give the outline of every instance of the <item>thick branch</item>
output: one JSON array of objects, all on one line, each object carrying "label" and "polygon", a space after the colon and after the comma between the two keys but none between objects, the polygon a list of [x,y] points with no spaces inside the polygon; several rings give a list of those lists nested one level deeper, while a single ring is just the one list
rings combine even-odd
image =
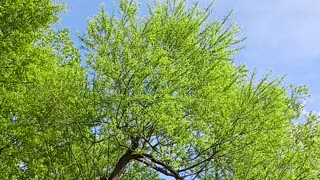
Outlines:
[{"label": "thick branch", "polygon": [[127,165],[131,160],[135,158],[135,155],[131,154],[137,149],[139,145],[139,139],[137,138],[135,138],[131,140],[132,142],[130,149],[127,149],[126,153],[120,158],[110,176],[108,178],[108,174],[100,179],[103,180],[119,180],[123,172],[123,171]]},{"label": "thick branch", "polygon": [[161,168],[155,165],[150,162],[149,162],[144,159],[143,159],[137,158],[139,159],[135,159],[138,161],[155,170],[167,176],[174,176],[174,175],[163,168]]},{"label": "thick branch", "polygon": [[[148,166],[168,176],[171,176],[178,180],[183,180],[183,177],[180,176],[178,172],[173,169],[173,168],[163,162],[160,161],[155,159],[155,158],[148,154],[143,154],[143,155],[137,158],[134,159],[142,163],[143,163]],[[163,167],[164,168],[160,168],[159,166],[156,165],[159,165]],[[149,160],[149,162],[147,161],[145,160]]]},{"label": "thick branch", "polygon": [[131,155],[133,151],[129,149],[130,150],[127,150],[125,154],[120,158],[116,166],[111,174],[109,178],[105,178],[105,179],[112,180],[118,180],[122,174],[123,170],[130,161],[131,159]]}]

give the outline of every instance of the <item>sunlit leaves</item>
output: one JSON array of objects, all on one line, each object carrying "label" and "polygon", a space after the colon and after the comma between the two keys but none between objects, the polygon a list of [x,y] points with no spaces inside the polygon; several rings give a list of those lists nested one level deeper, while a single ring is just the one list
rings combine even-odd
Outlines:
[{"label": "sunlit leaves", "polygon": [[282,86],[282,78],[272,80],[268,75],[260,80],[243,65],[237,66],[233,63],[235,54],[239,49],[241,40],[237,36],[239,28],[229,21],[230,15],[221,21],[212,19],[212,5],[203,10],[197,6],[189,7],[186,1],[156,1],[148,6],[148,13],[140,18],[138,2],[130,0],[120,0],[119,15],[111,15],[102,8],[98,14],[88,22],[87,33],[81,37],[82,43],[81,52],[73,43],[67,29],[57,30],[47,29],[57,18],[56,14],[61,7],[46,1],[28,1],[5,1],[0,4],[0,17],[4,23],[0,25],[0,60],[0,177],[12,179],[79,179],[112,178],[119,176],[123,179],[159,179],[159,173],[179,179],[313,179],[319,177],[319,117],[312,113],[305,115],[304,123],[296,124],[291,122],[302,114],[307,91],[306,87]]}]

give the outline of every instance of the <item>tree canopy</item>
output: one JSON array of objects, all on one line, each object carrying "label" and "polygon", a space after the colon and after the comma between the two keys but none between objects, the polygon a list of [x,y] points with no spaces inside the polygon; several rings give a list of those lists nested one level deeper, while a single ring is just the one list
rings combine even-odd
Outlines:
[{"label": "tree canopy", "polygon": [[[0,179],[144,179],[157,180],[167,176],[180,179],[315,179],[320,176],[320,141],[319,117],[312,113],[306,115],[302,114],[304,100],[307,96],[307,87],[296,87],[283,85],[282,79],[271,79],[268,75],[259,80],[244,65],[236,66],[234,60],[243,39],[238,37],[239,28],[233,23],[229,23],[228,16],[221,20],[213,20],[213,3],[205,9],[198,8],[198,4],[190,5],[184,0],[158,1],[148,4],[148,14],[141,17],[138,2],[131,0],[120,0],[119,15],[108,14],[103,7],[95,17],[88,21],[87,32],[79,38],[82,42],[81,48],[74,44],[68,29],[55,30],[51,27],[58,19],[62,6],[49,0],[1,0],[0,5],[0,168]],[[303,122],[296,124],[292,121],[304,116]]]}]

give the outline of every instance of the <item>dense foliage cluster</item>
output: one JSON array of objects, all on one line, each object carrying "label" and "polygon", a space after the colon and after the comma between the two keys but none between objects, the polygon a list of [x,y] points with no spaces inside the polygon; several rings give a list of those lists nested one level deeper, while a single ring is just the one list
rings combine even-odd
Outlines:
[{"label": "dense foliage cluster", "polygon": [[307,91],[305,87],[282,86],[281,79],[270,80],[267,76],[260,81],[242,65],[237,67],[233,62],[234,55],[238,50],[238,43],[242,40],[237,38],[238,28],[233,24],[228,25],[227,19],[211,21],[212,5],[202,11],[197,5],[191,6],[182,0],[156,1],[148,6],[148,16],[139,17],[139,7],[135,1],[122,0],[119,7],[120,16],[111,16],[102,8],[98,15],[88,22],[87,33],[81,37],[82,48],[77,48],[71,39],[67,29],[55,31],[52,27],[63,7],[49,0],[0,0],[0,179],[160,179],[167,175],[177,179],[315,179],[320,176],[320,139],[319,118],[311,113],[305,116],[303,123],[294,124],[293,120],[300,118]]}]

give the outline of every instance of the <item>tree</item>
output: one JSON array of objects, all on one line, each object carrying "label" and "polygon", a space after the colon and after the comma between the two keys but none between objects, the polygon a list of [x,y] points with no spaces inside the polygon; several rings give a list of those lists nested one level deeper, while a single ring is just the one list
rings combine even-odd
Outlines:
[{"label": "tree", "polygon": [[48,0],[26,0],[22,1],[18,0],[6,0],[0,2],[0,89],[0,165],[1,179],[25,179],[29,178],[42,179],[46,177],[52,177],[57,169],[54,168],[57,164],[65,168],[69,166],[68,161],[63,163],[66,147],[58,148],[65,141],[61,129],[64,125],[64,121],[58,121],[62,118],[60,111],[65,110],[63,104],[70,104],[75,97],[85,90],[81,84],[85,84],[86,76],[80,65],[79,52],[72,45],[68,38],[68,34],[66,30],[56,33],[50,30],[52,24],[58,20],[57,14],[63,7],[55,4]]},{"label": "tree", "polygon": [[[87,33],[80,39],[83,41],[85,65],[81,62],[80,50],[74,46],[69,36],[68,30],[55,31],[48,29],[39,31],[39,35],[27,44],[32,50],[30,54],[31,63],[24,67],[26,74],[26,82],[16,77],[3,76],[6,82],[11,79],[20,81],[15,87],[2,85],[1,108],[0,170],[2,178],[17,179],[25,178],[44,179],[142,179],[160,179],[159,173],[179,179],[310,179],[319,177],[319,118],[313,114],[306,115],[305,123],[296,125],[291,121],[300,117],[307,91],[305,87],[282,86],[281,79],[270,80],[267,76],[257,82],[254,73],[249,73],[245,66],[236,66],[233,62],[234,55],[239,49],[237,44],[243,40],[236,38],[239,29],[233,24],[228,25],[227,19],[211,21],[212,5],[202,11],[197,5],[190,7],[183,1],[157,1],[149,6],[149,15],[139,18],[139,9],[136,1],[122,0],[120,4],[120,16],[111,16],[102,8],[99,14],[88,22]],[[48,19],[54,19],[55,12]],[[8,48],[8,52],[16,52]],[[24,60],[22,55],[16,56]]]}]

